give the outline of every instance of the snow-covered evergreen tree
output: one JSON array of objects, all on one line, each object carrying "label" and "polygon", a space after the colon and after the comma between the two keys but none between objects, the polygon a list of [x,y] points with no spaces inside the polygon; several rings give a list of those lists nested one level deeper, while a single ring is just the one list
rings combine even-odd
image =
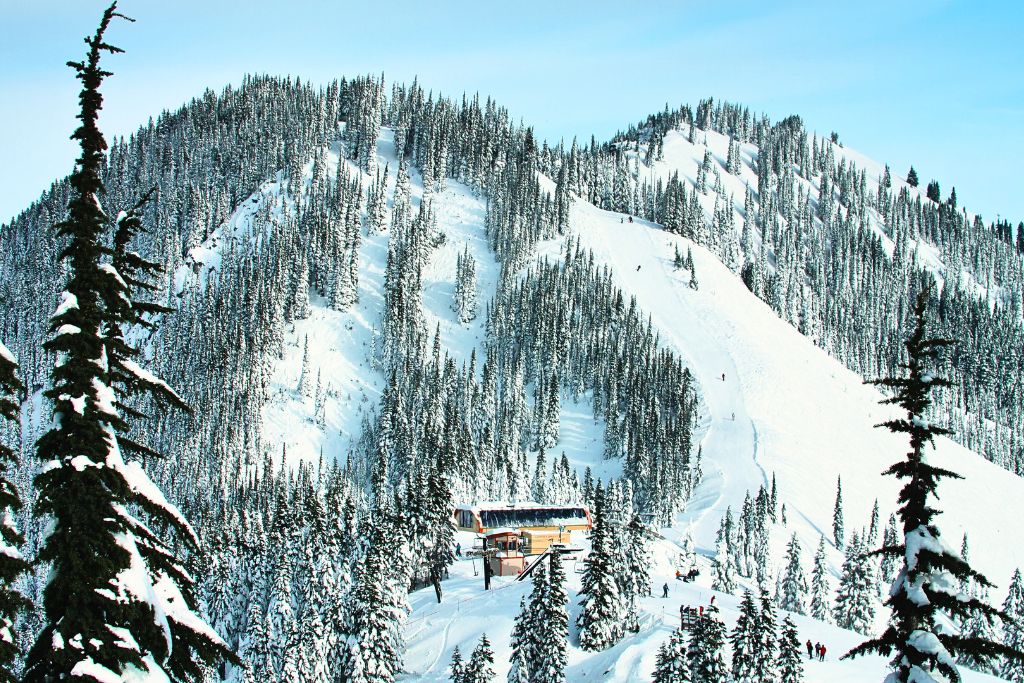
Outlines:
[{"label": "snow-covered evergreen tree", "polygon": [[775,607],[770,596],[766,592],[762,592],[760,599],[760,608],[757,612],[753,626],[754,640],[757,646],[754,664],[754,671],[755,679],[762,683],[774,683],[777,677],[776,662],[778,647],[778,635],[776,625]]},{"label": "snow-covered evergreen tree", "polygon": [[653,679],[654,683],[689,683],[693,680],[690,674],[687,652],[688,645],[685,631],[681,629],[675,629],[671,634],[668,640],[659,647]]},{"label": "snow-covered evergreen tree", "polygon": [[460,322],[467,323],[476,318],[476,263],[467,245],[463,253],[458,255],[456,266],[456,278],[453,308],[457,315]]},{"label": "snow-covered evergreen tree", "polygon": [[[102,681],[137,676],[195,681],[211,663],[234,656],[196,613],[191,578],[165,542],[128,509],[135,505],[163,527],[174,530],[184,545],[196,548],[199,540],[180,512],[166,500],[137,461],[125,461],[118,437],[131,427],[122,415],[139,418],[141,414],[120,401],[161,384],[133,363],[116,328],[131,320],[132,290],[140,284],[132,271],[123,278],[113,264],[103,260],[112,251],[104,245],[108,220],[100,200],[106,143],[96,123],[103,100],[98,88],[109,73],[99,67],[102,52],[121,52],[104,41],[106,30],[117,14],[115,2],[104,13],[96,33],[85,40],[89,48],[84,61],[69,63],[81,82],[79,127],[73,135],[82,151],[70,180],[72,190],[67,219],[57,225],[57,233],[68,240],[62,254],[70,267],[61,302],[51,318],[52,337],[45,347],[59,356],[46,395],[53,403],[54,425],[37,441],[38,455],[44,467],[34,482],[38,492],[36,513],[53,518],[37,557],[51,567],[44,590],[45,623],[28,655],[24,677],[27,682],[73,678]],[[119,266],[147,270],[122,251],[113,255]],[[125,452],[149,452],[141,444],[124,436]],[[122,236],[137,226],[130,223],[117,232]]]},{"label": "snow-covered evergreen tree", "polygon": [[493,668],[494,662],[493,650],[484,632],[473,651],[463,670],[462,683],[489,683],[493,680],[495,673]]},{"label": "snow-covered evergreen tree", "polygon": [[463,659],[459,648],[457,644],[453,649],[450,667],[451,675],[450,677],[451,683],[465,683],[465,672],[466,664]]},{"label": "snow-covered evergreen tree", "polygon": [[[518,614],[514,621],[510,644],[510,667],[507,677],[507,683],[528,683],[532,680],[533,662],[532,647],[533,615],[524,599],[521,599]],[[540,566],[536,571],[541,571]]]},{"label": "snow-covered evergreen tree", "polygon": [[691,631],[687,654],[689,661],[692,680],[707,683],[726,683],[730,680],[729,669],[725,661],[723,652],[727,629],[718,616],[719,612],[715,605],[710,605]]},{"label": "snow-covered evergreen tree", "polygon": [[951,340],[927,337],[927,306],[930,289],[924,286],[918,295],[914,309],[914,328],[906,344],[907,353],[906,374],[900,377],[889,377],[873,382],[894,391],[894,396],[884,402],[898,405],[907,412],[904,418],[892,419],[880,425],[894,432],[908,434],[911,447],[905,458],[884,472],[907,481],[899,496],[899,515],[903,525],[903,542],[897,546],[880,549],[881,554],[903,555],[904,563],[894,583],[886,604],[891,610],[889,625],[881,635],[858,646],[846,656],[874,653],[893,656],[891,679],[896,683],[928,683],[935,680],[934,673],[949,681],[961,681],[954,659],[964,654],[987,664],[1000,656],[1024,657],[1024,653],[994,641],[951,633],[940,625],[941,617],[962,621],[977,613],[990,620],[1004,615],[1001,611],[976,598],[967,598],[954,589],[958,580],[969,577],[980,587],[991,587],[990,582],[944,544],[934,518],[938,511],[932,507],[938,483],[942,478],[961,478],[956,473],[928,464],[924,448],[938,435],[948,434],[948,430],[932,423],[925,418],[931,403],[932,388],[951,385],[948,380],[937,375],[934,369],[943,348],[952,344]]},{"label": "snow-covered evergreen tree", "polygon": [[[1003,622],[1003,636],[1002,641],[1004,645],[1019,651],[1024,651],[1024,583],[1019,569],[1015,569],[1014,573],[1011,579],[1007,596],[1002,605],[1003,612],[1009,618]],[[1018,683],[1024,682],[1024,661],[1014,658],[1005,658],[1002,663],[999,674],[1004,679]]]},{"label": "snow-covered evergreen tree", "polygon": [[612,545],[616,542],[606,514],[604,490],[599,482],[595,490],[595,497],[591,551],[584,560],[584,572],[581,579],[580,598],[580,611],[576,621],[579,631],[579,642],[582,649],[590,651],[603,650],[618,642],[624,634],[624,623],[627,607],[620,592],[617,575],[624,572],[626,568],[612,567]]},{"label": "snow-covered evergreen tree", "polygon": [[819,545],[814,558],[814,563],[811,580],[811,591],[810,614],[813,618],[831,624],[831,597],[832,591],[829,578],[824,536],[820,536]]},{"label": "snow-covered evergreen tree", "polygon": [[845,531],[843,505],[842,492],[841,477],[837,479],[836,496],[833,515],[833,539],[836,547],[841,550],[844,548],[845,538]]},{"label": "snow-covered evergreen tree", "polygon": [[531,683],[564,683],[567,660],[568,618],[564,570],[559,553],[551,553],[547,563],[547,572],[540,567],[534,571],[534,590],[531,596],[531,608],[534,612],[534,630],[530,636],[532,640],[530,650],[533,656]]},{"label": "snow-covered evergreen tree", "polygon": [[850,629],[862,634],[870,633],[874,623],[877,593],[871,559],[866,555],[858,533],[854,532],[847,547],[833,614],[836,624],[842,628]]},{"label": "snow-covered evergreen tree", "polygon": [[[22,505],[16,486],[10,477],[17,462],[16,454],[8,444],[0,442],[0,534],[0,683],[12,683],[16,680],[13,667],[19,655],[14,623],[20,613],[30,606],[30,602],[15,588],[15,583],[30,567],[20,552],[24,539],[16,526],[14,516]],[[0,342],[0,419],[17,423],[20,403],[18,395],[24,388],[16,373],[18,366],[15,358],[4,344]]]},{"label": "snow-covered evergreen tree", "polygon": [[727,508],[726,512],[719,529],[716,541],[716,553],[713,566],[713,588],[719,592],[732,593],[736,588],[735,568],[730,545],[732,541],[731,537],[732,520],[731,509]]},{"label": "snow-covered evergreen tree", "polygon": [[755,683],[759,682],[757,668],[761,652],[761,644],[759,640],[756,624],[759,613],[753,594],[749,590],[745,590],[739,608],[739,615],[730,637],[732,652],[731,671],[733,680],[739,683]]},{"label": "snow-covered evergreen tree", "polygon": [[803,646],[800,641],[797,629],[790,616],[786,615],[783,620],[781,635],[779,642],[779,653],[777,661],[778,677],[778,683],[802,683],[804,672],[804,655],[802,654]]},{"label": "snow-covered evergreen tree", "polygon": [[801,548],[797,537],[794,532],[787,547],[786,558],[786,566],[782,580],[782,592],[780,604],[781,609],[805,615],[806,605],[806,597],[808,590],[807,580],[803,568],[801,560]]}]

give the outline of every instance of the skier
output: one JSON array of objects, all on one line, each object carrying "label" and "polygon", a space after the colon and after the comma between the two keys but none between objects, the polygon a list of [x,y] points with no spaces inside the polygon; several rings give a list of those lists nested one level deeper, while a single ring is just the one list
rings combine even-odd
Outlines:
[{"label": "skier", "polygon": [[668,598],[669,592],[669,586],[666,582],[663,587],[663,598]]},{"label": "skier", "polygon": [[806,643],[806,647],[808,656],[809,659],[813,659],[813,647],[812,642],[808,639]]},{"label": "skier", "polygon": [[819,661],[824,661],[826,653],[826,646],[823,644],[820,645],[819,656]]},{"label": "skier", "polygon": [[637,268],[637,272],[639,272],[641,268],[641,265],[638,265]]},{"label": "skier", "polygon": [[725,373],[722,373],[722,381],[725,382]]},{"label": "skier", "polygon": [[455,553],[457,557],[461,557],[461,543],[457,543],[455,549]]},{"label": "skier", "polygon": [[675,575],[676,580],[682,580],[682,574],[680,570],[676,568]]},{"label": "skier", "polygon": [[629,223],[633,223],[633,218],[630,214],[629,219]]}]

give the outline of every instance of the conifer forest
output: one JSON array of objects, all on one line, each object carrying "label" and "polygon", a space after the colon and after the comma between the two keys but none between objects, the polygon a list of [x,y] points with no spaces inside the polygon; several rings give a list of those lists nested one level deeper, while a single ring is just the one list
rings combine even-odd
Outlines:
[{"label": "conifer forest", "polygon": [[425,82],[349,73],[328,81],[255,74],[160,113],[126,136],[104,133],[104,94],[132,53],[122,54],[116,39],[137,29],[116,3],[97,16],[65,77],[78,91],[78,117],[56,136],[73,135],[75,167],[0,229],[0,681],[391,683],[395,681],[558,683],[593,680],[728,683],[885,680],[895,683],[1024,681],[1024,535],[1024,223],[984,217],[912,169],[890,168],[812,129],[797,115],[775,120],[740,103],[708,99],[658,110],[609,136],[550,140],[485,93],[438,92]]}]

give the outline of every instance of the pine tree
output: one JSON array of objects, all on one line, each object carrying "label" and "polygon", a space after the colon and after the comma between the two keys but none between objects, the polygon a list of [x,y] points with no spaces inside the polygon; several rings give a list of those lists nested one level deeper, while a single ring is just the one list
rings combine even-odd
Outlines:
[{"label": "pine tree", "polygon": [[777,661],[779,683],[801,683],[803,679],[803,662],[802,647],[796,627],[790,616],[786,615],[783,621],[781,637],[779,643],[779,655]]},{"label": "pine tree", "polygon": [[819,545],[815,555],[811,583],[811,593],[810,616],[820,621],[831,623],[831,612],[830,607],[831,589],[828,577],[828,571],[824,536],[820,536]]},{"label": "pine tree", "polygon": [[760,599],[760,608],[755,619],[753,627],[754,639],[757,645],[754,667],[755,679],[761,683],[773,683],[776,679],[776,655],[778,648],[778,635],[776,631],[776,620],[775,609],[771,598],[767,592],[762,592]]},{"label": "pine tree", "polygon": [[717,534],[716,545],[716,553],[713,566],[713,582],[712,586],[715,590],[726,593],[732,593],[736,588],[735,566],[730,547],[732,540],[730,531],[732,523],[731,509],[727,510]]},{"label": "pine tree", "polygon": [[492,649],[485,632],[481,637],[479,642],[473,651],[463,673],[462,683],[490,683],[494,677],[495,673],[493,668],[494,660]]},{"label": "pine tree", "polygon": [[757,665],[761,652],[755,623],[758,619],[759,613],[753,595],[749,590],[745,590],[740,605],[738,617],[730,638],[732,649],[732,662],[731,666],[732,678],[738,683],[757,683]]},{"label": "pine tree", "polygon": [[531,601],[531,608],[535,613],[535,627],[531,648],[534,658],[532,669],[531,683],[564,683],[567,658],[568,614],[566,609],[567,601],[564,571],[559,553],[552,553],[549,557],[547,572],[542,572],[538,577],[534,571],[535,585]]},{"label": "pine tree", "polygon": [[878,499],[875,499],[869,524],[868,532],[866,541],[866,545],[869,547],[877,546],[880,520],[879,506]]},{"label": "pine tree", "polygon": [[[532,614],[526,605],[525,600],[521,598],[519,612],[514,622],[510,644],[510,667],[506,683],[529,683],[532,679],[532,668],[533,662],[531,634],[534,628]],[[542,571],[541,567],[536,571]]]},{"label": "pine tree", "polygon": [[877,594],[870,558],[865,555],[859,534],[855,532],[847,548],[833,614],[836,624],[842,628],[850,629],[862,634],[867,634],[872,629],[875,615],[875,601]]},{"label": "pine tree", "polygon": [[464,253],[458,255],[456,266],[456,278],[453,310],[457,313],[460,322],[467,323],[476,318],[476,266],[475,261],[469,251],[467,243]]},{"label": "pine tree", "polygon": [[355,583],[348,597],[346,633],[347,639],[343,646],[340,672],[343,678],[351,683],[389,683],[399,671],[402,651],[402,627],[407,611],[408,563],[404,551],[393,547],[400,535],[401,523],[390,499],[379,486],[375,496],[375,508],[368,526],[368,534],[366,550],[357,567]]},{"label": "pine tree", "polygon": [[466,665],[463,661],[459,647],[456,645],[453,649],[450,668],[451,674],[450,679],[452,683],[466,683],[465,672]]},{"label": "pine tree", "polygon": [[[1007,596],[1002,605],[1002,611],[1009,619],[1004,621],[1003,645],[1018,650],[1024,650],[1024,581],[1021,576],[1020,570],[1016,568],[1011,580]],[[1015,658],[1005,658],[998,674],[1004,679],[1018,683],[1024,682],[1024,662]]]},{"label": "pine tree", "polygon": [[[54,423],[37,444],[39,458],[45,466],[34,482],[38,492],[36,514],[52,517],[51,530],[39,552],[39,560],[52,565],[43,596],[45,622],[26,660],[25,681],[55,680],[70,677],[99,680],[140,675],[191,681],[201,676],[205,667],[221,659],[235,660],[222,641],[193,611],[195,604],[187,571],[149,527],[128,511],[134,505],[194,548],[199,542],[191,528],[154,485],[137,462],[123,460],[118,434],[130,429],[122,414],[140,416],[117,399],[117,392],[137,393],[140,388],[120,373],[126,370],[139,381],[151,377],[131,364],[112,329],[130,319],[132,272],[126,281],[104,257],[111,254],[124,267],[126,251],[112,253],[103,243],[108,220],[100,201],[106,143],[96,124],[102,103],[99,87],[109,73],[98,66],[103,52],[122,52],[104,41],[104,33],[117,13],[115,2],[105,11],[95,35],[85,40],[89,49],[83,62],[68,62],[81,82],[79,126],[72,137],[80,142],[81,154],[70,179],[72,190],[67,219],[56,226],[58,234],[68,240],[61,256],[68,261],[68,276],[61,302],[51,319],[52,336],[45,347],[58,355],[46,396],[53,401]],[[127,452],[142,446],[124,437]]]},{"label": "pine tree", "polygon": [[692,680],[704,683],[727,683],[729,679],[729,671],[724,659],[723,651],[726,633],[725,626],[718,616],[718,608],[714,605],[710,605],[691,631],[687,656],[689,661]]},{"label": "pine tree", "polygon": [[782,582],[782,593],[780,608],[800,614],[805,614],[805,600],[808,589],[807,582],[801,562],[801,548],[795,532],[787,547],[786,559],[787,563]]},{"label": "pine tree", "polygon": [[835,546],[840,550],[844,549],[845,537],[841,478],[837,478],[837,486],[835,503],[833,517],[833,535]]},{"label": "pine tree", "polygon": [[881,635],[860,645],[845,656],[850,657],[868,653],[895,655],[891,663],[894,683],[934,681],[933,672],[949,681],[959,682],[961,678],[954,661],[959,655],[969,655],[986,664],[1001,655],[1014,658],[1024,657],[1021,651],[993,641],[950,633],[938,623],[942,616],[961,621],[977,612],[991,620],[1005,614],[976,598],[967,598],[948,588],[968,576],[980,587],[991,587],[990,582],[944,545],[934,519],[938,511],[929,504],[936,499],[937,483],[944,478],[961,478],[956,473],[928,464],[924,449],[938,435],[949,434],[948,430],[933,424],[925,418],[931,405],[931,392],[934,387],[950,386],[950,381],[937,375],[930,366],[937,362],[943,348],[952,344],[951,340],[927,337],[927,306],[930,289],[925,286],[918,295],[914,310],[915,327],[906,343],[908,363],[901,365],[906,371],[906,376],[883,378],[872,383],[894,390],[894,395],[883,402],[898,405],[906,411],[906,417],[890,420],[880,425],[894,432],[908,434],[911,447],[905,459],[894,464],[885,473],[907,481],[899,496],[899,515],[903,525],[903,541],[900,545],[880,549],[881,555],[894,554],[905,558],[886,603],[891,610],[889,625]]},{"label": "pine tree", "polygon": [[911,166],[907,176],[906,182],[912,187],[916,188],[919,184],[919,180],[918,175],[915,169]]},{"label": "pine tree", "polygon": [[634,512],[624,532],[624,556],[625,564],[620,581],[621,588],[626,597],[628,629],[637,631],[636,600],[651,595],[651,584],[649,572],[650,564],[650,554],[648,546],[648,529],[638,513]]},{"label": "pine tree", "polygon": [[691,678],[687,653],[686,633],[681,629],[675,629],[667,641],[660,646],[658,652],[656,666],[653,676],[654,683],[690,683]]},{"label": "pine tree", "polygon": [[[0,527],[0,683],[12,683],[17,680],[12,669],[19,655],[14,623],[20,613],[32,604],[22,595],[14,589],[14,585],[18,578],[31,567],[21,554],[20,548],[24,541],[15,524],[14,515],[22,505],[16,486],[9,478],[10,469],[17,463],[16,454],[7,444],[0,442],[0,507],[3,517]],[[0,343],[0,418],[19,424],[19,403],[17,396],[24,388],[17,376],[17,361],[6,346]]]},{"label": "pine tree", "polygon": [[592,537],[592,549],[584,560],[585,569],[581,580],[580,599],[580,611],[577,619],[580,647],[588,652],[606,649],[620,640],[624,634],[623,623],[626,613],[626,608],[616,580],[615,569],[610,563],[612,557],[611,550],[615,540],[608,523],[605,505],[605,495],[599,482],[595,491],[594,523]]}]

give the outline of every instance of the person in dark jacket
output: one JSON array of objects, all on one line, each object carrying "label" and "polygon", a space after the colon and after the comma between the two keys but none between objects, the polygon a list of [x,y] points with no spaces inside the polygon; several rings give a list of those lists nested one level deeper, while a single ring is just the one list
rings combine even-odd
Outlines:
[{"label": "person in dark jacket", "polygon": [[669,586],[666,582],[663,587],[663,598],[668,598],[669,594]]},{"label": "person in dark jacket", "polygon": [[814,647],[811,641],[808,639],[806,643],[806,648],[809,659],[813,659],[814,654]]}]

